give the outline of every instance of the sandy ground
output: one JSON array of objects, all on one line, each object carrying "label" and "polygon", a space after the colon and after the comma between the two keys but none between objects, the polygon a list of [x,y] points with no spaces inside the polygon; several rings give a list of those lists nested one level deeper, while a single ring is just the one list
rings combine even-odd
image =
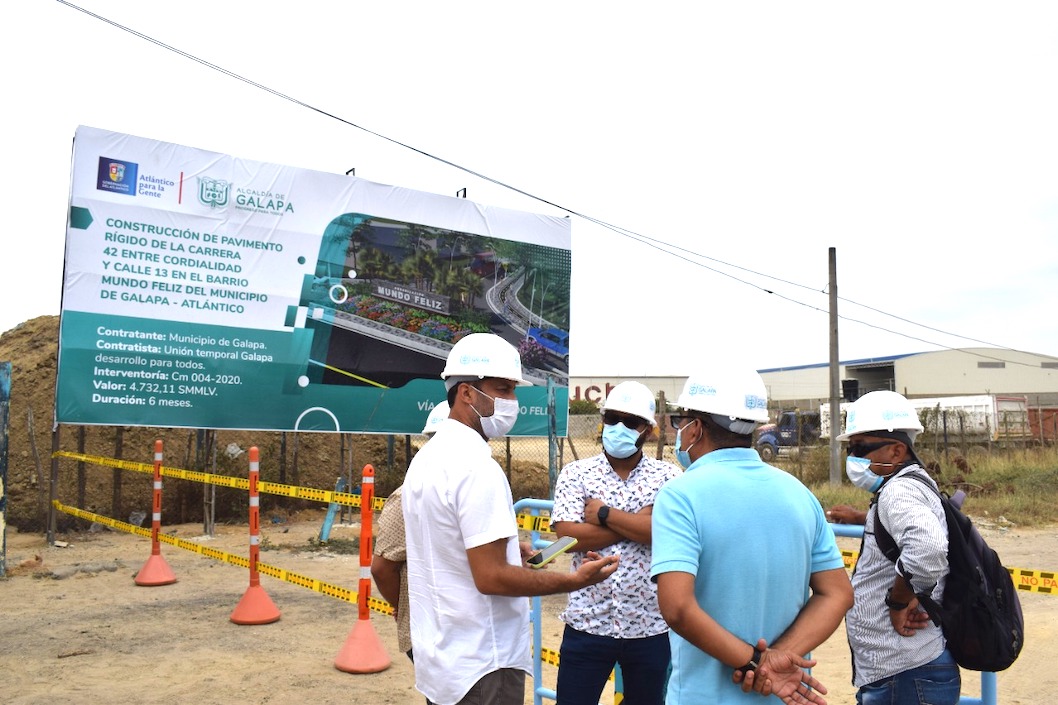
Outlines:
[{"label": "sandy ground", "polygon": [[[216,705],[234,703],[422,703],[414,688],[411,664],[397,650],[393,619],[372,612],[371,625],[393,662],[391,668],[373,674],[352,674],[337,670],[333,664],[357,621],[356,605],[262,575],[261,585],[283,615],[276,623],[255,626],[235,625],[229,617],[249,586],[248,571],[164,544],[161,553],[179,580],[172,585],[140,588],[132,581],[150,554],[150,540],[109,530],[59,536],[70,545],[64,548],[48,546],[42,536],[8,531],[7,578],[0,581],[0,702],[12,705],[76,702]],[[999,702],[1008,705],[1056,702],[1058,672],[1051,661],[1058,642],[1058,595],[1023,592],[1021,596],[1027,624],[1027,645],[1016,665],[998,676]],[[270,548],[261,553],[262,562],[356,590],[359,557],[307,550],[322,522],[314,520],[288,524],[264,524],[261,535]],[[1008,565],[1037,570],[1058,569],[1058,529],[984,531]],[[848,651],[843,628],[817,651],[816,675],[831,689],[830,703],[853,703]],[[214,539],[201,538],[201,525],[164,526],[163,531],[238,555],[247,555],[247,527],[220,526]],[[561,624],[557,618],[565,598],[548,598],[544,608],[544,646],[558,650]],[[979,674],[965,673],[963,695],[980,695]],[[544,665],[544,685],[554,688],[556,668]],[[357,528],[338,526],[332,538],[352,538]],[[858,549],[857,541],[841,538],[842,548]]]}]

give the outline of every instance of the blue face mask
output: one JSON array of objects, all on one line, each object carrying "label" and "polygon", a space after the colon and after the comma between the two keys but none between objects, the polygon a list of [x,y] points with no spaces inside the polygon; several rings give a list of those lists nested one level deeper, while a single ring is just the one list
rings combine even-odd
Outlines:
[{"label": "blue face mask", "polygon": [[689,450],[681,450],[682,443],[681,438],[682,431],[690,425],[690,423],[681,428],[678,428],[675,439],[674,450],[676,459],[681,466],[685,469],[691,465],[692,461],[690,457]]},{"label": "blue face mask", "polygon": [[626,427],[621,423],[610,425],[604,425],[602,441],[604,449],[608,455],[621,460],[632,456],[640,449],[639,445],[640,433]]},{"label": "blue face mask", "polygon": [[884,481],[883,477],[876,474],[870,469],[872,462],[869,458],[864,458],[849,456],[846,459],[846,474],[853,485],[872,493],[876,492],[880,487]]}]

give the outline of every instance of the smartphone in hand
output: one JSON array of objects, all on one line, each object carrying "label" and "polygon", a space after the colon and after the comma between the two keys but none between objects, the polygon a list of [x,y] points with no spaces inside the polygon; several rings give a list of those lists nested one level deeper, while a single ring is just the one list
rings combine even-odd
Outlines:
[{"label": "smartphone in hand", "polygon": [[551,543],[548,546],[529,557],[526,562],[529,567],[536,568],[541,568],[558,556],[571,548],[577,544],[577,539],[570,536],[564,536]]}]

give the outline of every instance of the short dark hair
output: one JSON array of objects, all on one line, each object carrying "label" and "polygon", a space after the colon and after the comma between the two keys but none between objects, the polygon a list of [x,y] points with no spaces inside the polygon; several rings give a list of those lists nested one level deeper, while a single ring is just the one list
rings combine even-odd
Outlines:
[{"label": "short dark hair", "polygon": [[713,446],[719,449],[724,448],[752,448],[752,434],[744,434],[736,433],[716,423],[709,414],[694,413],[693,416],[701,421],[705,433],[709,438]]},{"label": "short dark hair", "polygon": [[448,388],[446,399],[449,405],[450,409],[454,408],[454,404],[456,395],[458,388],[462,382],[454,384],[449,390]]}]

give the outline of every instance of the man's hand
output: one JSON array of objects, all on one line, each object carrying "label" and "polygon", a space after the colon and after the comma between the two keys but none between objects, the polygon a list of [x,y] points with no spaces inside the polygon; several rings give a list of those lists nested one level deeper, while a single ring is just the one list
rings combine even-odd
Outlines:
[{"label": "man's hand", "polygon": [[619,561],[619,556],[602,557],[594,551],[589,551],[576,572],[576,576],[583,581],[583,587],[596,584],[608,578],[616,571]]},{"label": "man's hand", "polygon": [[[772,684],[768,679],[761,677],[756,677],[756,671],[744,671],[736,669],[733,674],[732,679],[734,683],[740,684],[743,691],[747,693],[753,691],[757,692],[764,696],[770,695],[772,691]],[[758,640],[756,647],[763,655],[767,652],[767,643],[763,638]]]},{"label": "man's hand", "polygon": [[912,598],[907,607],[901,610],[889,610],[890,619],[895,632],[901,636],[906,637],[912,636],[919,630],[929,625],[931,621],[927,613],[920,609],[917,598]]},{"label": "man's hand", "polygon": [[598,510],[606,504],[600,499],[591,498],[585,503],[584,512],[584,519],[586,523],[593,524],[597,526],[601,526],[598,517]]},{"label": "man's hand", "polygon": [[754,691],[764,696],[774,695],[789,705],[802,705],[809,703],[816,705],[826,705],[826,700],[822,697],[827,691],[821,682],[803,669],[811,668],[816,665],[816,661],[785,650],[768,649],[764,639],[758,641],[757,648],[762,651],[762,658],[757,670],[746,673],[736,670],[733,676],[733,681],[740,684],[744,692]]},{"label": "man's hand", "polygon": [[866,521],[867,512],[856,509],[848,505],[837,505],[832,507],[824,512],[829,522],[841,524],[864,525]]},{"label": "man's hand", "polygon": [[519,544],[520,554],[523,564],[536,552],[531,542],[525,541],[521,541]]}]

